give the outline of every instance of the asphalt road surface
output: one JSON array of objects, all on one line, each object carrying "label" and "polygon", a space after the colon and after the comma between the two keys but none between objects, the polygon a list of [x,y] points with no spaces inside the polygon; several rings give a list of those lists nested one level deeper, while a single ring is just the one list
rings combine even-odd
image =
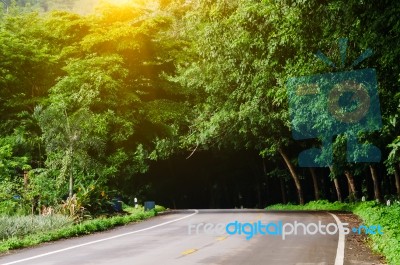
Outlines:
[{"label": "asphalt road surface", "polygon": [[[302,222],[306,224],[322,222],[320,224],[340,223],[336,216],[329,213],[317,212],[270,212],[254,210],[188,210],[171,214],[161,215],[146,221],[121,227],[105,232],[83,237],[59,241],[42,245],[34,248],[17,251],[0,258],[0,264],[59,265],[83,264],[150,265],[179,265],[202,264],[257,265],[261,264],[280,265],[294,264],[299,265],[343,265],[344,246],[343,236],[338,233],[330,235],[305,235],[301,232],[297,235],[290,235],[283,239],[281,235],[262,234],[254,235],[251,239],[247,239],[245,234],[229,234],[217,224],[231,224],[229,232],[233,233],[240,223],[276,223],[280,221],[287,223]],[[276,231],[273,227],[269,227],[269,231]],[[251,231],[248,226],[244,231]],[[205,230],[205,222],[209,224]]]}]

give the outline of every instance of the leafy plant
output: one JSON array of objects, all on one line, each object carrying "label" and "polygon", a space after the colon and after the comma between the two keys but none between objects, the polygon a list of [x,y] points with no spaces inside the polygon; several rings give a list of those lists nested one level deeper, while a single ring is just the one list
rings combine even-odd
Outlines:
[{"label": "leafy plant", "polygon": [[0,239],[4,241],[5,240],[15,237],[21,237],[36,233],[46,232],[68,226],[72,224],[72,219],[66,216],[62,215],[50,215],[46,216],[0,216]]},{"label": "leafy plant", "polygon": [[[72,222],[72,221],[69,217],[56,215],[43,217],[44,216],[36,217],[27,216],[15,219],[8,217],[2,220],[0,216],[0,231],[4,231],[3,235],[12,236],[0,242],[0,252],[4,252],[13,249],[32,246],[45,242],[57,240],[62,238],[66,238],[89,234],[94,232],[101,231],[117,226],[140,221],[155,216],[158,211],[155,210],[144,212],[142,207],[139,209],[135,209],[132,214],[115,216],[108,218],[99,218],[91,220],[87,220],[77,224]],[[17,225],[25,232],[20,232],[16,229]],[[13,228],[8,230],[11,224]],[[29,226],[33,223],[36,226]]]}]

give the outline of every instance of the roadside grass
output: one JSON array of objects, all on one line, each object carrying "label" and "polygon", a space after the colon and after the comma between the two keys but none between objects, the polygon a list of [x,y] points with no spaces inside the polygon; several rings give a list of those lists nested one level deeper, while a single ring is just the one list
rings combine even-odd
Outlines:
[{"label": "roadside grass", "polygon": [[290,204],[287,205],[279,204],[266,207],[266,210],[315,210],[338,211],[349,211],[359,216],[365,225],[369,226],[374,225],[381,225],[383,231],[383,235],[376,234],[369,236],[372,249],[377,252],[385,256],[387,262],[391,265],[396,265],[400,264],[400,204],[396,203],[390,206],[377,203],[373,201],[352,203],[344,203],[336,202],[332,203],[325,200],[321,200],[319,201],[312,201],[302,206]]},{"label": "roadside grass", "polygon": [[[128,214],[109,217],[100,217],[74,224],[70,218],[57,216],[56,218],[49,216],[44,217],[38,216],[33,218],[29,216],[19,217],[0,217],[0,229],[1,229],[9,225],[9,228],[14,232],[4,232],[5,237],[0,242],[0,253],[15,249],[33,246],[41,243],[90,234],[96,232],[103,231],[117,226],[121,226],[132,222],[136,222],[147,219],[156,215],[157,213],[165,210],[165,208],[161,206],[157,206],[156,209],[149,211],[144,211],[143,207],[136,208],[127,206],[123,207]],[[29,224],[29,220],[35,220],[32,225]],[[29,228],[18,229],[24,225]],[[57,219],[54,224],[50,223]]]},{"label": "roadside grass", "polygon": [[72,225],[72,219],[66,216],[62,215],[53,215],[49,216],[0,216],[0,239],[3,241],[13,237],[18,237],[33,233],[46,232],[46,231],[58,229]]},{"label": "roadside grass", "polygon": [[349,203],[334,202],[332,203],[325,200],[320,200],[318,201],[312,201],[304,205],[286,204],[277,204],[266,207],[267,210],[317,210],[336,211],[352,211],[353,204]]}]

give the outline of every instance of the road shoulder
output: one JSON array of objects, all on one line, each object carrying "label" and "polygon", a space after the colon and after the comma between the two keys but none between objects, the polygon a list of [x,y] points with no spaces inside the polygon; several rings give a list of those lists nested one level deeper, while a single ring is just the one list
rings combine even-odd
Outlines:
[{"label": "road shoulder", "polygon": [[[345,246],[344,265],[383,265],[387,264],[383,256],[373,252],[370,247],[369,239],[366,235],[362,234],[361,235],[353,233],[351,233],[345,236]],[[340,219],[342,223],[348,223],[350,227],[357,227],[363,223],[356,215],[349,213],[335,213]]]}]

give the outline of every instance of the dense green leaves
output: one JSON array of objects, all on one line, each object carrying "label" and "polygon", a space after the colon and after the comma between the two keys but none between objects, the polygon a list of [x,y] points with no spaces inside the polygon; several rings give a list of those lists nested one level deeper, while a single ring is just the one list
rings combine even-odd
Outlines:
[{"label": "dense green leaves", "polygon": [[[90,206],[93,202],[84,198],[103,197],[117,188],[122,189],[125,183],[138,174],[147,171],[149,161],[168,157],[178,144],[178,133],[185,125],[187,108],[184,103],[179,101],[181,92],[163,77],[163,72],[173,72],[171,60],[176,41],[164,32],[171,20],[167,12],[156,8],[150,11],[138,6],[130,8],[105,5],[100,14],[84,17],[65,12],[55,12],[44,15],[31,13],[6,16],[1,26],[1,54],[3,58],[0,65],[2,87],[0,98],[2,136],[13,135],[14,130],[22,131],[23,136],[34,136],[33,147],[20,154],[38,158],[37,163],[29,163],[28,159],[21,161],[10,145],[2,144],[2,176],[8,176],[12,170],[22,170],[22,161],[36,168],[32,172],[26,198],[38,196],[44,204],[57,202],[69,192],[70,196],[75,193]],[[24,141],[24,147],[28,147],[29,141]],[[38,147],[42,153],[38,156]],[[53,189],[53,195],[47,193]]]},{"label": "dense green leaves", "polygon": [[[104,194],[117,189],[131,197],[136,191],[128,190],[140,175],[149,169],[149,162],[168,158],[183,151],[190,153],[199,150],[254,150],[274,165],[271,172],[280,172],[285,163],[295,183],[301,201],[301,178],[296,167],[298,150],[321,146],[320,140],[293,141],[292,132],[301,129],[301,124],[307,124],[306,128],[317,128],[318,136],[336,125],[319,113],[326,102],[316,98],[314,109],[299,109],[296,120],[290,116],[287,88],[289,78],[351,70],[350,64],[369,47],[376,53],[354,69],[375,68],[377,73],[383,125],[382,130],[357,134],[358,140],[377,145],[381,150],[389,174],[395,174],[399,163],[399,69],[397,64],[400,54],[398,43],[399,25],[396,15],[400,5],[395,1],[382,1],[378,4],[367,1],[262,1],[250,0],[176,1],[137,1],[122,5],[102,4],[94,14],[83,16],[66,11],[42,12],[54,8],[72,10],[77,1],[30,1],[32,7],[20,9],[16,5],[1,16],[0,27],[0,176],[8,181],[21,175],[27,164],[32,168],[29,185],[21,191],[29,201],[40,195],[42,199],[54,203],[69,193],[75,193],[89,204],[102,198]],[[368,167],[346,162],[345,154],[347,138],[343,134],[331,137],[336,176],[364,175]],[[349,39],[347,58],[343,61],[337,42],[342,36]],[[313,55],[320,49],[337,67],[327,66]],[[39,13],[29,12],[30,8],[39,8]],[[28,1],[19,1],[19,6],[26,6]],[[53,196],[44,190],[55,190]],[[280,155],[284,163],[278,163]]]}]

